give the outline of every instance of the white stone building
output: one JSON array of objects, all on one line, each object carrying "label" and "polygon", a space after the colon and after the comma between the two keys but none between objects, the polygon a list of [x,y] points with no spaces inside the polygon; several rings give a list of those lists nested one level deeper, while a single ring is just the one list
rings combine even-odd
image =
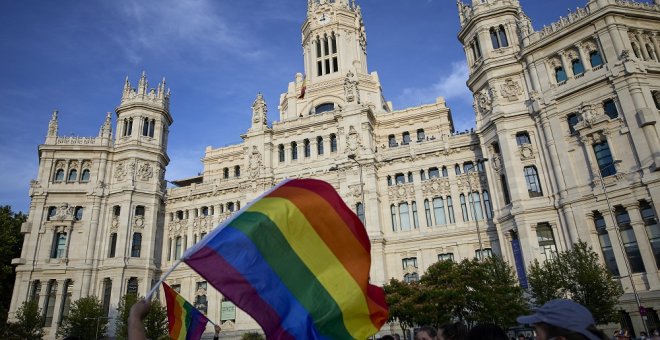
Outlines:
[{"label": "white stone building", "polygon": [[[164,81],[150,91],[144,74],[134,90],[127,80],[117,114],[116,132],[113,139],[109,113],[97,138],[57,137],[57,114],[53,115],[45,143],[39,147],[39,178],[31,183],[31,202],[22,256],[17,260],[17,277],[11,312],[28,298],[38,298],[47,316],[47,329],[51,338],[70,301],[86,295],[98,295],[111,318],[121,296],[130,290],[145,295],[156,278],[169,269],[185,250],[234,212],[280,181],[292,177],[314,177],[330,182],[364,221],[372,243],[372,283],[382,284],[390,278],[415,281],[434,261],[450,258],[457,260],[496,253],[516,265],[522,285],[525,281],[524,268],[531,260],[548,258],[581,239],[590,243],[625,287],[621,314],[624,327],[643,329],[632,292],[631,278],[648,313],[648,328],[660,327],[657,312],[660,308],[660,230],[657,205],[660,195],[660,145],[657,122],[660,105],[660,1],[648,4],[617,0],[594,0],[536,33],[517,0],[481,0],[468,4],[457,2],[461,25],[459,40],[464,45],[470,72],[468,84],[475,96],[476,130],[464,133],[455,133],[450,112],[441,96],[435,103],[395,111],[383,96],[378,74],[367,70],[366,35],[360,7],[347,0],[310,0],[302,32],[305,71],[297,73],[278,103],[279,119],[269,126],[267,105],[259,94],[252,105],[252,124],[240,144],[205,151],[202,174],[174,182],[175,188],[165,189],[167,134],[172,123]],[[181,264],[166,281],[214,320],[222,320],[224,330],[240,332],[258,327],[246,314],[236,310],[192,270]],[[618,219],[620,234],[611,218]]]}]

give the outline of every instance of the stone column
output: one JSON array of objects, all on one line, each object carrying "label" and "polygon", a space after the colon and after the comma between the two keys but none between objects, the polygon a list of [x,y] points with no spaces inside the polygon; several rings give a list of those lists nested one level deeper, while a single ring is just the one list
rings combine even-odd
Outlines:
[{"label": "stone column", "polygon": [[646,48],[644,41],[643,32],[639,30],[634,33],[637,38],[642,55],[645,61],[646,60],[650,60],[650,56],[648,51]]},{"label": "stone column", "polygon": [[630,88],[630,93],[636,110],[638,123],[642,128],[649,149],[649,153],[654,162],[655,167],[660,167],[660,142],[655,126],[657,113],[654,113],[646,104],[642,88],[637,85]]},{"label": "stone column", "polygon": [[530,56],[529,55],[526,59],[527,66],[528,72],[530,76],[531,81],[533,90],[536,91],[540,92],[541,90],[540,82],[539,81],[536,66],[534,62]]},{"label": "stone column", "polygon": [[592,66],[587,55],[586,56],[584,49],[584,45],[581,43],[579,42],[575,44],[578,50],[579,55],[585,71],[586,73],[587,68],[586,64],[589,60],[589,69],[593,67]]},{"label": "stone column", "polygon": [[634,232],[644,265],[646,269],[646,274],[650,290],[656,290],[660,289],[660,279],[658,276],[657,266],[654,254],[646,232],[644,223],[641,217],[641,214],[638,203],[627,205],[625,207],[628,212]]},{"label": "stone column", "polygon": [[608,31],[614,47],[616,55],[620,56],[625,47],[624,43],[619,31],[616,26],[613,16],[608,16],[604,18],[607,25]]},{"label": "stone column", "polygon": [[567,58],[566,52],[561,50],[558,54],[560,55],[562,65],[566,74],[569,79],[574,77],[573,70],[572,72],[572,67],[570,67],[571,64]]},{"label": "stone column", "polygon": [[[490,38],[488,29],[483,28],[478,31],[477,36],[478,41],[479,39],[479,45],[481,48],[482,59],[484,60],[490,57],[492,48],[492,44],[490,42]],[[488,47],[490,43],[490,48],[486,48]]]}]

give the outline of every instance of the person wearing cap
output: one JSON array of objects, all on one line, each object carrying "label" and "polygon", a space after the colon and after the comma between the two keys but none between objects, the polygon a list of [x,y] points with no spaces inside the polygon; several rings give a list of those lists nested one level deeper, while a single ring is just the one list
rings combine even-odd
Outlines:
[{"label": "person wearing cap", "polygon": [[590,311],[582,305],[570,300],[558,299],[549,301],[539,308],[533,315],[521,316],[517,318],[518,323],[532,325],[536,333],[536,340],[548,340],[552,339],[561,340],[607,340],[608,338],[604,333],[596,328],[594,319]]}]

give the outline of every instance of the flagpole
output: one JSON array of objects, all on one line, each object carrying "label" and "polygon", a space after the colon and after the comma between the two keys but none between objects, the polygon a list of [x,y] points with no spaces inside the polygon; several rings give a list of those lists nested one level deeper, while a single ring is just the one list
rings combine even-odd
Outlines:
[{"label": "flagpole", "polygon": [[179,259],[174,264],[166,273],[165,275],[161,276],[161,277],[157,283],[158,284],[155,284],[147,295],[145,299],[149,301],[151,300],[151,298],[155,292],[160,286],[162,283],[173,271],[182,261],[183,260]]}]

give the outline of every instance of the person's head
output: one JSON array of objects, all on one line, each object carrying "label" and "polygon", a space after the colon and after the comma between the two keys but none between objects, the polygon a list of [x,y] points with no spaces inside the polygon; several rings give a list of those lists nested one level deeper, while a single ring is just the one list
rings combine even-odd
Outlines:
[{"label": "person's head", "polygon": [[494,324],[483,324],[473,327],[468,333],[466,339],[469,340],[508,340],[507,334],[498,326]]},{"label": "person's head", "polygon": [[396,334],[393,334],[394,339],[396,340],[400,340],[400,335],[398,333],[394,333]]},{"label": "person's head", "polygon": [[525,336],[526,335],[520,334],[519,333],[518,338],[520,340],[524,340],[526,339]]},{"label": "person's head", "polygon": [[391,335],[386,335],[382,337],[381,336],[380,340],[394,340],[394,337]]},{"label": "person's head", "polygon": [[558,299],[549,301],[539,308],[536,313],[531,315],[518,317],[517,321],[522,324],[529,324],[533,326],[537,335],[536,339],[543,340],[552,338],[570,340],[600,340],[606,338],[604,334],[595,327],[595,321],[592,315],[587,308],[571,300]]},{"label": "person's head", "polygon": [[439,328],[438,333],[438,340],[463,340],[467,335],[468,331],[466,326],[461,322],[455,322],[453,323],[445,324]]},{"label": "person's head", "polygon": [[436,340],[437,338],[437,332],[435,328],[428,326],[422,326],[415,334],[415,340]]}]

